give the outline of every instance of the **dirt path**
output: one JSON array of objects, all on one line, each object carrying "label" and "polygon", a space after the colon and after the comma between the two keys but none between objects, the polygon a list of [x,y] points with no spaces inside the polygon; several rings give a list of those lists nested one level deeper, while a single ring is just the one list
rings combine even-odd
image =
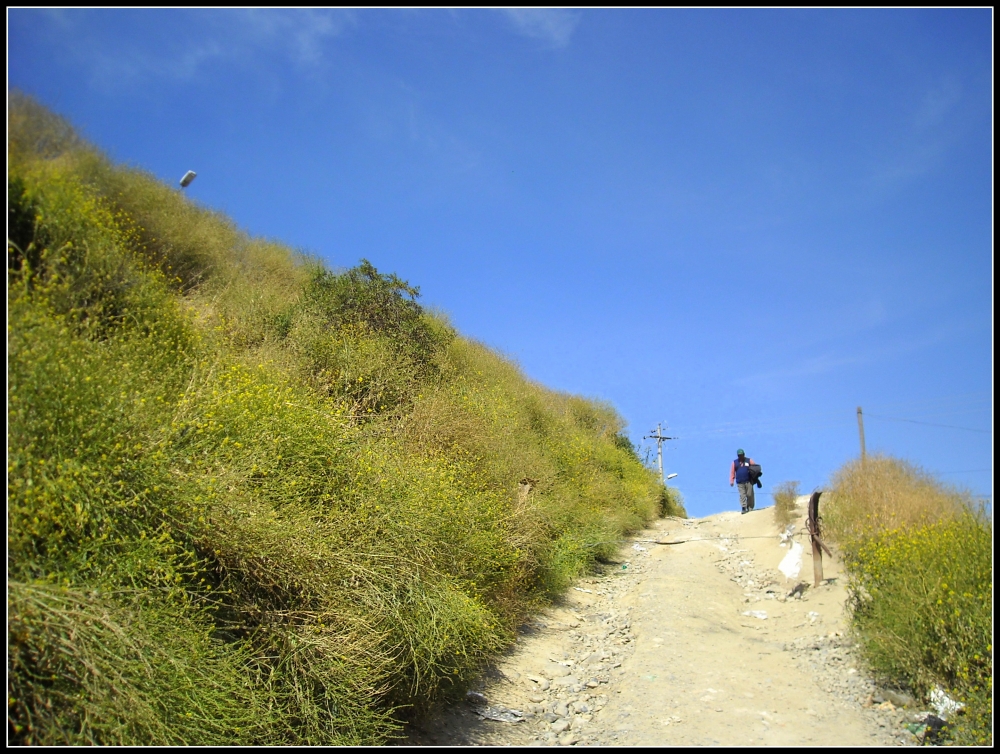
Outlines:
[{"label": "dirt path", "polygon": [[[746,514],[725,513],[698,520],[663,519],[622,548],[619,563],[605,566],[601,575],[580,581],[562,601],[525,628],[514,648],[484,675],[465,703],[454,705],[409,732],[409,745],[711,745],[715,746],[894,745],[918,743],[902,726],[922,710],[894,708],[891,701],[875,704],[883,698],[859,664],[845,632],[843,609],[846,594],[840,564],[824,557],[825,583],[796,597],[787,596],[800,582],[813,582],[807,541],[801,577],[789,581],[776,568],[789,549],[780,547],[770,508]],[[687,541],[677,545],[657,545],[642,540]]]}]

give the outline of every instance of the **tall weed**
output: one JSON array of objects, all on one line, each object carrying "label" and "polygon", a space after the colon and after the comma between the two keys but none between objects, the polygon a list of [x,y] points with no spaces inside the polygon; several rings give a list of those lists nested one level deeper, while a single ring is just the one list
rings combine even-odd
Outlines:
[{"label": "tall weed", "polygon": [[795,519],[797,510],[796,503],[799,493],[799,481],[786,481],[775,486],[773,494],[774,504],[774,518],[775,524],[779,531],[784,531],[791,522]]}]

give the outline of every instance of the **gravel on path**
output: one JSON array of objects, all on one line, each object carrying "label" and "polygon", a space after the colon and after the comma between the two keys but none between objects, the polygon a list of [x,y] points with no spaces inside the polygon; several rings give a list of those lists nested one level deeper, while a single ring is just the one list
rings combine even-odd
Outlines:
[{"label": "gravel on path", "polygon": [[[846,595],[839,563],[825,559],[825,582],[817,589],[800,580],[788,580],[776,567],[788,550],[780,548],[769,508],[745,515],[726,513],[702,519],[662,519],[624,544],[616,562],[601,565],[597,573],[579,580],[560,601],[524,625],[513,648],[482,674],[466,698],[409,727],[403,745],[909,745],[920,743],[904,726],[927,712],[911,705],[900,709],[874,686],[847,631],[843,607]],[[686,542],[662,546],[654,541]]]}]

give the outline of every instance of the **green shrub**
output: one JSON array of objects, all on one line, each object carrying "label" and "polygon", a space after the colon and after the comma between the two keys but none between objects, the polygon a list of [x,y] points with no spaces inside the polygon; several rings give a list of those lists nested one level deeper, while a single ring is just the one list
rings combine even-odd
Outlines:
[{"label": "green shrub", "polygon": [[660,501],[659,512],[661,516],[669,516],[683,518],[687,518],[687,514],[685,509],[681,492],[675,488],[667,486],[662,486],[660,492]]},{"label": "green shrub", "polygon": [[635,446],[631,440],[626,434],[620,432],[615,434],[613,439],[616,446],[620,449],[625,451],[634,456],[637,460],[641,460],[635,447]]},{"label": "green shrub", "polygon": [[190,605],[143,600],[142,595],[75,590],[48,584],[8,583],[9,745],[42,745],[57,741],[76,744],[250,744],[267,722],[241,667],[240,657],[223,651],[211,638],[211,623]]},{"label": "green shrub", "polygon": [[869,664],[885,682],[912,689],[923,697],[937,684],[966,705],[966,712],[950,721],[953,740],[968,744],[992,744],[992,521],[975,507],[968,492],[945,485],[914,465],[888,456],[872,456],[845,464],[833,477],[832,489],[825,498],[825,529],[842,551],[848,573],[852,624]]},{"label": "green shrub", "polygon": [[953,720],[958,736],[968,743],[991,745],[992,707],[992,524],[984,517],[968,512],[935,523],[875,533],[859,545],[848,563],[853,622],[865,653],[874,670],[890,682],[910,687],[923,697],[938,683],[968,707],[967,714]]},{"label": "green shrub", "polygon": [[36,221],[38,210],[32,198],[26,195],[25,183],[19,176],[8,175],[8,267],[9,275],[21,272],[26,264],[31,269],[38,269],[40,262],[38,245],[35,241]]},{"label": "green shrub", "polygon": [[411,351],[420,362],[429,362],[439,346],[438,333],[422,315],[424,310],[415,302],[420,290],[399,279],[395,274],[383,275],[366,259],[362,259],[361,264],[340,274],[317,269],[307,287],[304,296],[305,306],[319,313],[328,328],[337,329],[351,326],[388,337],[404,349]]}]

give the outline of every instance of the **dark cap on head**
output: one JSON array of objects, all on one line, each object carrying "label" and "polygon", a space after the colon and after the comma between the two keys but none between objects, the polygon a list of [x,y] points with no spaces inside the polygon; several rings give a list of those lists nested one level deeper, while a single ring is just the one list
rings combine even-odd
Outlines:
[{"label": "dark cap on head", "polygon": [[743,449],[742,448],[737,450],[737,455],[740,456],[744,456],[745,454]]}]

